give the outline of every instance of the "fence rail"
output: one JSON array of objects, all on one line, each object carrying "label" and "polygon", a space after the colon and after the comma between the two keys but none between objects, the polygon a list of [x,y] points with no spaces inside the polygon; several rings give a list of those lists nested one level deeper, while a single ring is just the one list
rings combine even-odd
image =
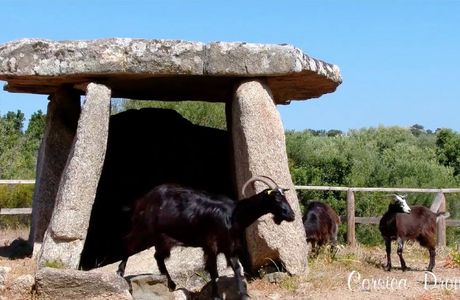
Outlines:
[{"label": "fence rail", "polygon": [[[355,216],[355,192],[362,192],[415,193],[435,193],[436,195],[431,206],[431,210],[436,211],[445,211],[446,207],[446,199],[444,194],[449,193],[460,193],[460,188],[431,188],[427,189],[415,188],[379,188],[357,187],[320,186],[304,186],[296,185],[295,190],[328,191],[339,191],[346,192],[347,210],[346,216],[341,218],[347,225],[347,243],[353,246],[356,245],[355,224],[378,224],[381,217],[359,217]],[[437,224],[437,240],[438,246],[446,246],[446,226],[460,226],[460,220],[444,219],[441,218]],[[32,208],[0,208],[0,215],[19,215],[32,213]],[[0,180],[0,185],[35,184],[35,180]]]},{"label": "fence rail", "polygon": [[27,184],[35,184],[35,180],[0,180],[0,184],[7,185]]},{"label": "fence rail", "polygon": [[32,213],[32,208],[0,208],[0,215],[27,215]]}]

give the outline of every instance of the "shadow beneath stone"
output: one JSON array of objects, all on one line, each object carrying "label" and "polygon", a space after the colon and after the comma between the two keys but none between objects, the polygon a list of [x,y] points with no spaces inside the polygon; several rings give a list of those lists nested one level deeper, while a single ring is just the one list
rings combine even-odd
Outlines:
[{"label": "shadow beneath stone", "polygon": [[19,238],[14,240],[11,244],[6,246],[0,247],[0,255],[1,257],[5,257],[11,259],[22,259],[27,257],[31,257],[33,248],[32,247],[27,241],[21,238]]}]

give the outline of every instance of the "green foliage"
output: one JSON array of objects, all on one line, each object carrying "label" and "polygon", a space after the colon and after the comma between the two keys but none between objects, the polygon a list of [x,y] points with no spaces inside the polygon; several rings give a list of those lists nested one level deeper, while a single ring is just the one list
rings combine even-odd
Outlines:
[{"label": "green foliage", "polygon": [[123,100],[117,102],[113,102],[112,107],[112,111],[116,113],[130,109],[138,109],[147,107],[151,107],[163,109],[170,109],[175,110],[185,118],[197,125],[221,129],[226,129],[225,103],[214,103],[194,101],[147,101],[123,99]]},{"label": "green foliage", "polygon": [[64,263],[60,260],[49,260],[45,261],[45,267],[53,268],[57,269],[61,269],[65,268],[65,267]]},{"label": "green foliage", "polygon": [[[34,185],[0,185],[0,208],[15,208],[32,207],[32,200]],[[13,215],[9,216],[0,216],[0,228],[16,228],[31,224],[30,223],[30,215]]]},{"label": "green foliage", "polygon": [[356,235],[358,239],[359,242],[365,245],[372,246],[378,245],[382,244],[382,238],[380,234],[380,232],[377,225],[371,225],[357,224],[356,227]]},{"label": "green foliage", "polygon": [[[35,168],[38,149],[44,130],[46,117],[40,110],[32,115],[25,133],[23,130],[25,118],[23,113],[19,110],[16,112],[9,112],[5,115],[0,115],[0,179],[31,179],[35,177]],[[0,207],[12,208],[31,207],[32,203],[33,185],[18,185],[14,186],[0,185]],[[26,215],[22,216],[13,215],[15,216],[0,216],[0,227],[18,227],[30,224],[30,216]]]},{"label": "green foliage", "polygon": [[19,109],[17,112],[9,112],[5,115],[0,117],[0,179],[27,179],[34,178],[36,160],[39,144],[44,131],[45,123],[45,116],[40,110],[32,115],[26,131],[23,131],[24,115]]},{"label": "green foliage", "polygon": [[437,140],[436,138],[437,152],[438,158],[440,163],[446,166],[452,167],[454,171],[454,175],[460,175],[460,134],[456,133],[450,129],[439,129],[436,134]]}]

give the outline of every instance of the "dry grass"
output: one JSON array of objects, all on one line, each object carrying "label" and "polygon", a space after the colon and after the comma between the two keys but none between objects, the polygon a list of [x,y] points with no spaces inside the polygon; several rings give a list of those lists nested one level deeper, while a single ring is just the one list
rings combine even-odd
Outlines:
[{"label": "dry grass", "polygon": [[[309,259],[309,274],[304,278],[295,277],[295,283],[287,288],[281,284],[271,284],[260,279],[249,282],[249,289],[254,299],[358,299],[445,299],[458,299],[460,295],[460,266],[451,263],[452,249],[437,249],[437,255],[436,266],[434,272],[439,278],[458,279],[459,283],[456,290],[451,290],[439,288],[433,288],[433,285],[428,285],[428,291],[424,287],[425,268],[428,264],[429,258],[427,250],[413,243],[407,243],[404,252],[404,257],[411,270],[403,273],[399,268],[399,259],[396,254],[396,247],[394,247],[392,259],[394,269],[390,272],[383,271],[383,267],[386,263],[386,255],[383,247],[368,247],[358,246],[354,248],[344,247],[340,248],[335,258],[332,258],[327,250],[323,250],[317,257]],[[367,289],[368,285],[362,286],[360,281],[352,281],[352,291],[348,287],[348,280],[352,271],[359,273],[362,279],[389,282],[406,282],[407,286],[402,285],[400,290],[396,284],[393,289],[383,286],[371,286]]]}]

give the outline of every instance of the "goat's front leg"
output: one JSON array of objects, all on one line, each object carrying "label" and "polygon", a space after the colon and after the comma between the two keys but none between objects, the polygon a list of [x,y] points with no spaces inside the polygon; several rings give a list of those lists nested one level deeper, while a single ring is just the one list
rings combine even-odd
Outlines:
[{"label": "goat's front leg", "polygon": [[217,262],[217,255],[211,252],[212,253],[208,252],[207,251],[205,260],[206,260],[205,264],[205,268],[207,272],[209,272],[211,279],[212,295],[213,299],[220,299],[218,292],[217,279],[218,279]]},{"label": "goat's front leg", "polygon": [[310,242],[311,244],[311,256],[315,258],[318,256],[319,252],[319,250],[316,244],[316,240],[312,239],[308,239],[307,242],[307,243]]},{"label": "goat's front leg", "polygon": [[429,264],[427,270],[427,271],[432,272],[433,269],[435,265],[435,254],[436,256],[435,248],[433,247],[431,248],[429,248],[429,253],[430,257]]},{"label": "goat's front leg", "polygon": [[123,258],[119,265],[116,273],[120,276],[123,277],[125,272],[126,265],[128,260],[128,258],[124,258],[124,260]]},{"label": "goat's front leg", "polygon": [[406,271],[407,269],[405,261],[402,256],[404,244],[404,240],[400,238],[398,238],[397,241],[398,245],[397,252],[398,255],[400,260],[401,266],[402,271]]},{"label": "goat's front leg", "polygon": [[392,268],[391,261],[391,239],[389,237],[385,237],[385,243],[387,259],[387,263],[385,267],[386,272],[387,271],[391,271],[391,266]]},{"label": "goat's front leg", "polygon": [[247,289],[243,281],[243,279],[241,273],[241,269],[238,258],[237,256],[229,256],[228,260],[230,264],[235,275],[235,277],[238,288],[240,299],[244,299],[245,300],[250,298],[247,292]]},{"label": "goat's front leg", "polygon": [[338,251],[337,244],[337,231],[335,231],[335,232],[332,236],[330,241],[331,245],[331,247],[330,251],[332,258],[336,258],[335,257]]}]

